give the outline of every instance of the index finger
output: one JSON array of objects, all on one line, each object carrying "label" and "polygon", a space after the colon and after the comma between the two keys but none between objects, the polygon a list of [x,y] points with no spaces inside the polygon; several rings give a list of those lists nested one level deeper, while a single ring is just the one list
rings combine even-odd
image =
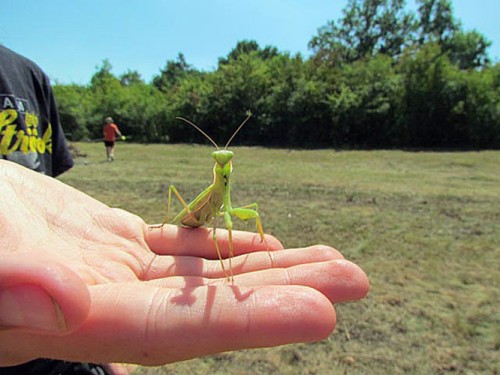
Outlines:
[{"label": "index finger", "polygon": [[[213,230],[204,227],[196,228],[179,227],[175,225],[166,224],[160,227],[150,226],[145,229],[145,236],[146,242],[151,250],[158,255],[166,255],[195,256],[210,259],[217,259],[217,254],[215,244],[213,237]],[[279,240],[270,235],[265,235],[265,241],[261,241],[260,236],[256,233],[241,231],[232,231],[233,244],[235,255],[247,254],[252,252],[282,250],[283,246]],[[218,229],[216,232],[217,240],[222,256],[227,258],[229,251],[229,245],[228,230]]]}]

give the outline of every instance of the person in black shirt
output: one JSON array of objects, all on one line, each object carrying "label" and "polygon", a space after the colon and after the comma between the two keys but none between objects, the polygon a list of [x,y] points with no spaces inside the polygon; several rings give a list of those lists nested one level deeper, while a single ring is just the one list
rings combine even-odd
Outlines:
[{"label": "person in black shirt", "polygon": [[5,47],[0,44],[0,154],[3,159],[10,160],[34,170],[54,177],[59,175],[73,166],[73,162],[67,147],[63,132],[59,120],[58,112],[48,77],[38,66],[31,61]]}]

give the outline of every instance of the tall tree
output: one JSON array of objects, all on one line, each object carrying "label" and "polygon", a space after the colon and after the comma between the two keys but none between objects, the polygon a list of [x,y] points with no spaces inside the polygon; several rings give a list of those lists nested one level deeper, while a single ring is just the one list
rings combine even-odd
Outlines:
[{"label": "tall tree", "polygon": [[327,96],[331,110],[333,123],[332,130],[334,144],[341,145],[346,144],[366,147],[399,146],[404,136],[399,126],[396,114],[396,109],[401,106],[401,98],[403,94],[403,87],[390,58],[384,55],[378,56],[353,63],[345,67],[339,80],[340,86],[337,91]]},{"label": "tall tree", "polygon": [[350,0],[343,12],[343,18],[336,22],[330,21],[318,30],[318,34],[311,39],[309,46],[313,51],[316,59],[339,65],[360,60],[366,56],[373,56],[379,53],[383,53],[393,57],[399,56],[406,45],[410,45],[416,26],[413,14],[405,11],[405,0]]},{"label": "tall tree", "polygon": [[451,62],[457,65],[461,69],[467,69],[476,68],[487,65],[489,61],[487,50],[491,44],[483,35],[476,31],[464,32],[459,21],[454,17],[452,4],[450,0],[418,0],[419,25],[418,30],[418,44],[422,46],[430,42],[436,43],[440,45],[443,52],[448,54]]},{"label": "tall tree", "polygon": [[278,51],[275,47],[267,46],[262,50],[255,40],[243,40],[238,42],[236,46],[232,49],[226,58],[219,58],[219,65],[229,64],[231,61],[236,60],[240,57],[248,54],[254,52],[263,59],[269,59],[277,55],[278,55]]},{"label": "tall tree", "polygon": [[111,116],[120,123],[119,111],[122,106],[122,97],[123,87],[118,78],[111,72],[112,66],[109,60],[105,59],[92,77],[89,89],[92,96],[92,109],[89,117],[91,138],[97,138],[102,135],[102,125],[103,121],[106,116]]},{"label": "tall tree", "polygon": [[474,30],[466,32],[461,31],[455,32],[453,36],[444,47],[453,63],[457,64],[460,69],[472,69],[487,66],[490,62],[487,50],[491,45],[491,42],[484,37],[485,36]]},{"label": "tall tree", "polygon": [[139,72],[137,71],[128,70],[128,71],[120,76],[120,81],[123,86],[131,86],[136,84],[140,84],[144,83],[144,82]]},{"label": "tall tree", "polygon": [[89,93],[86,87],[73,84],[65,85],[57,84],[53,86],[55,98],[56,96],[60,120],[63,126],[65,133],[70,141],[85,139],[89,138],[89,116],[91,108],[91,103],[92,97]]},{"label": "tall tree", "polygon": [[95,87],[99,86],[103,84],[103,82],[111,80],[115,80],[116,78],[111,71],[112,69],[112,65],[109,60],[110,59],[104,59],[101,64],[101,66],[96,66],[96,71],[92,77],[90,83],[91,87]]},{"label": "tall tree", "polygon": [[419,21],[418,30],[419,36],[418,38],[420,46],[428,42],[435,42],[443,46],[448,40],[452,38],[455,31],[460,30],[460,25],[454,18],[452,6],[450,0],[418,0],[418,5]]},{"label": "tall tree", "polygon": [[153,85],[161,91],[166,92],[170,89],[176,85],[188,74],[195,71],[187,62],[183,54],[179,53],[176,60],[168,60],[164,68],[160,70],[160,75],[153,78]]}]

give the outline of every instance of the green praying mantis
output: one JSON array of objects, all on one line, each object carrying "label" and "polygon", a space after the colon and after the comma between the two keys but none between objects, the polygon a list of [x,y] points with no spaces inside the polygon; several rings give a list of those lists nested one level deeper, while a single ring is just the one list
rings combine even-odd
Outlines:
[{"label": "green praying mantis", "polygon": [[[243,220],[255,219],[256,229],[260,236],[261,240],[265,242],[267,247],[262,224],[258,211],[258,203],[253,203],[239,207],[232,207],[230,191],[230,179],[233,169],[232,160],[234,153],[227,148],[236,135],[250,118],[252,114],[247,111],[247,117],[239,126],[222,149],[200,128],[189,120],[181,117],[177,118],[191,125],[201,133],[215,146],[216,150],[211,153],[215,163],[213,170],[214,181],[188,204],[184,200],[174,185],[170,186],[168,192],[167,215],[160,227],[168,223],[194,228],[209,224],[213,224],[213,238],[220,263],[227,280],[233,283],[234,279],[232,265],[232,260],[234,253],[232,233],[233,223],[233,217]],[[229,251],[228,263],[229,275],[226,269],[217,239],[217,222],[219,218],[223,218],[228,233]],[[184,208],[169,222],[172,197],[172,191]]]}]

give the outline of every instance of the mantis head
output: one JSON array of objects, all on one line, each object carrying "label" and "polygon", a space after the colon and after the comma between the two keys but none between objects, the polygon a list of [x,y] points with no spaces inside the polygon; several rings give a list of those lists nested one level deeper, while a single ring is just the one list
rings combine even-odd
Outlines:
[{"label": "mantis head", "polygon": [[212,151],[212,156],[216,162],[217,163],[222,166],[226,166],[225,165],[230,162],[234,155],[232,151],[223,149],[225,150],[217,150],[213,152]]}]

